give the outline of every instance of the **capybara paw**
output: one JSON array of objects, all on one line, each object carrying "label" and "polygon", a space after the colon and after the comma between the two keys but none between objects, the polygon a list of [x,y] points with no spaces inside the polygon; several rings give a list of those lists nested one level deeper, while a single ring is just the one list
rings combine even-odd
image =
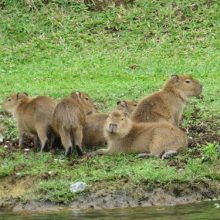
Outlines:
[{"label": "capybara paw", "polygon": [[171,157],[177,154],[177,152],[173,150],[172,150],[165,152],[161,157],[162,161],[164,159],[172,158]]},{"label": "capybara paw", "polygon": [[153,156],[149,153],[140,153],[135,157],[140,158],[147,158]]}]

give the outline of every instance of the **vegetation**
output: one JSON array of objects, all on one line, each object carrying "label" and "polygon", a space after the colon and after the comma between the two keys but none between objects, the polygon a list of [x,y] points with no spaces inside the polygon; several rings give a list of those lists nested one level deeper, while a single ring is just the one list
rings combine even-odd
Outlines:
[{"label": "vegetation", "polygon": [[[173,73],[182,74],[191,74],[202,82],[204,86],[204,100],[193,99],[186,110],[183,125],[193,137],[195,130],[191,129],[197,126],[205,126],[204,130],[197,132],[196,140],[200,140],[203,132],[212,130],[217,138],[218,132],[220,103],[219,98],[220,71],[219,52],[219,27],[220,21],[219,2],[212,0],[190,0],[178,1],[166,0],[153,1],[137,0],[135,4],[129,7],[111,7],[103,11],[96,12],[88,10],[87,6],[75,2],[56,0],[51,1],[47,4],[39,0],[33,1],[36,7],[29,7],[26,1],[14,1],[10,0],[1,5],[0,24],[0,100],[10,93],[21,91],[28,92],[31,96],[47,94],[57,99],[64,97],[73,90],[79,90],[87,92],[97,104],[101,111],[108,111],[115,105],[116,101],[123,99],[138,99],[160,88],[168,77]],[[90,158],[72,158],[68,160],[63,156],[63,152],[55,153],[37,153],[32,151],[26,152],[22,149],[13,148],[3,148],[10,143],[4,142],[0,150],[0,181],[7,176],[16,176],[16,178],[31,177],[36,178],[36,183],[29,193],[26,199],[34,198],[59,202],[69,202],[77,196],[69,191],[70,184],[78,180],[86,182],[89,190],[94,186],[106,187],[110,184],[116,185],[122,180],[134,184],[144,184],[148,182],[158,182],[162,184],[176,181],[181,182],[193,181],[220,180],[219,167],[219,144],[215,138],[206,141],[193,143],[187,152],[172,159],[164,161],[155,158],[147,159],[141,159],[133,155],[105,156]],[[4,123],[7,128],[3,134],[6,139],[17,137],[14,121],[4,115]],[[211,120],[211,123],[203,123]]]}]

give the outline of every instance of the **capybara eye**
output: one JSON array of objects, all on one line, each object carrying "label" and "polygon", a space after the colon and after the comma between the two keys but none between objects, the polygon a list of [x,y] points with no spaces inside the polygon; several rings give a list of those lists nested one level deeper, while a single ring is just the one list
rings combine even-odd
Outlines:
[{"label": "capybara eye", "polygon": [[191,80],[187,80],[184,82],[189,83],[191,82]]},{"label": "capybara eye", "polygon": [[121,120],[124,120],[124,118],[121,118]]},{"label": "capybara eye", "polygon": [[89,100],[89,98],[87,97],[84,99]]},{"label": "capybara eye", "polygon": [[137,105],[138,104],[134,104],[135,108]]},{"label": "capybara eye", "polygon": [[8,98],[7,101],[11,101],[11,98]]}]

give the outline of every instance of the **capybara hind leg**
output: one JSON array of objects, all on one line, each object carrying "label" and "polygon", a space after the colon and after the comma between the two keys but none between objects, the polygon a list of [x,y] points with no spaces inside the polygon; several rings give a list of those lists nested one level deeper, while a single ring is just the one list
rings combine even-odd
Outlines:
[{"label": "capybara hind leg", "polygon": [[74,131],[73,136],[74,134],[74,139],[76,150],[79,156],[82,156],[83,154],[82,147],[81,149],[82,144],[83,132],[83,128],[84,127],[80,126]]},{"label": "capybara hind leg", "polygon": [[70,132],[65,130],[61,129],[59,132],[61,139],[62,145],[64,146],[65,150],[65,156],[70,156],[72,152],[72,144],[70,134]]},{"label": "capybara hind leg", "polygon": [[38,151],[38,147],[39,149],[41,144],[38,136],[39,135],[34,135],[34,149],[32,149],[36,152]]},{"label": "capybara hind leg", "polygon": [[47,129],[43,127],[39,126],[36,126],[37,133],[41,143],[41,150],[40,150],[42,153],[46,145],[48,140],[47,135]]},{"label": "capybara hind leg", "polygon": [[40,145],[40,141],[38,135],[34,135],[34,149],[37,150]]},{"label": "capybara hind leg", "polygon": [[162,148],[161,143],[151,143],[150,146],[150,153],[152,156],[161,157],[161,156],[164,152],[163,149],[160,148]]},{"label": "capybara hind leg", "polygon": [[177,154],[177,151],[173,150],[168,150],[170,151],[166,151],[161,157],[161,159],[167,159]]},{"label": "capybara hind leg", "polygon": [[24,145],[24,134],[19,134],[19,146],[21,149]]},{"label": "capybara hind leg", "polygon": [[18,122],[19,139],[19,147],[22,148],[24,144],[24,135],[25,131],[24,130],[20,125]]}]

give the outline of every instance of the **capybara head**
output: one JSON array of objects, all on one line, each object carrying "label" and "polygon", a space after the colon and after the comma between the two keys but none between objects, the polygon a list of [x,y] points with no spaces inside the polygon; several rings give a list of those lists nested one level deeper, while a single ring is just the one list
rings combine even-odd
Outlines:
[{"label": "capybara head", "polygon": [[85,93],[77,91],[78,92],[72,92],[71,95],[72,98],[79,101],[81,104],[86,115],[93,114],[91,113],[95,113],[97,112],[97,108],[96,107],[89,96]]},{"label": "capybara head", "polygon": [[9,96],[5,98],[5,99],[2,104],[3,109],[7,112],[13,114],[21,100],[27,99],[28,95],[28,94],[24,92],[25,93],[17,93]]},{"label": "capybara head", "polygon": [[115,110],[111,112],[108,117],[105,124],[105,132],[107,132],[111,134],[116,134],[122,136],[127,133],[130,128],[131,122],[129,118],[128,113],[123,111],[124,110]]},{"label": "capybara head", "polygon": [[130,114],[134,111],[137,106],[138,102],[136,101],[129,100],[127,101],[118,101],[117,104],[117,108],[115,109],[120,110],[126,111]]},{"label": "capybara head", "polygon": [[182,95],[188,97],[195,96],[199,96],[202,92],[202,87],[201,83],[197,80],[194,79],[190,76],[183,76],[173,75],[172,74],[171,79],[168,80],[165,85],[165,88],[174,88],[174,89],[179,91]]}]

